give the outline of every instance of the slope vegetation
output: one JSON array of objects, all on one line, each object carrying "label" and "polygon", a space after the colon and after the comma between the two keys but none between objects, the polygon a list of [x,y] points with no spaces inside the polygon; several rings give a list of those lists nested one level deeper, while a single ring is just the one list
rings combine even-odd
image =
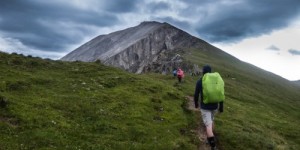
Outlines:
[{"label": "slope vegetation", "polygon": [[15,54],[11,55],[0,53],[0,133],[0,141],[1,149],[196,149],[198,142],[195,137],[189,131],[194,127],[193,114],[183,108],[184,100],[184,94],[171,85],[164,81],[156,81],[156,79],[145,76],[139,76],[117,69],[104,66],[96,62],[92,63],[72,62],[64,62],[48,60],[43,60],[39,58],[26,57]]},{"label": "slope vegetation", "polygon": [[[185,109],[186,102],[185,96],[193,96],[195,84],[199,77],[191,76],[186,73],[183,84],[178,84],[175,78],[170,75],[163,75],[151,73],[142,75],[131,74],[115,68],[104,66],[99,63],[64,62],[25,57],[15,54],[11,55],[0,53],[0,128],[1,132],[0,139],[1,148],[6,149],[150,149],[195,149],[202,147],[195,131],[201,123],[199,112]],[[216,133],[218,141],[218,148],[222,150],[239,149],[300,149],[300,130],[298,126],[300,122],[300,88],[280,77],[238,60],[233,57],[214,48],[208,50],[196,49],[188,49],[180,52],[186,62],[202,66],[209,63],[215,71],[220,72],[225,81],[226,98],[224,112],[216,117]]]},{"label": "slope vegetation", "polygon": [[[217,51],[217,48],[212,48],[208,52],[200,49],[192,49],[186,50],[183,54],[186,60],[192,63],[202,66],[209,63],[212,66],[213,70],[219,72],[223,77],[225,81],[226,99],[224,111],[226,111],[216,119],[216,127],[219,143],[223,149],[300,149],[300,130],[298,126],[300,123],[300,98],[300,88],[295,86],[291,82],[273,74],[241,61],[228,55]],[[200,77],[187,77],[184,87],[184,93],[188,93],[188,95],[193,95],[193,91],[196,81]]]}]

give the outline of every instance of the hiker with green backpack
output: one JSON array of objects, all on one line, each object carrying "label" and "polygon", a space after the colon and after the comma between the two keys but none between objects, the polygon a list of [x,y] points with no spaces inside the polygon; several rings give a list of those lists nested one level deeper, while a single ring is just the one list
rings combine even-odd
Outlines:
[{"label": "hiker with green backpack", "polygon": [[203,121],[206,127],[206,131],[208,143],[209,143],[212,149],[215,149],[216,145],[215,137],[213,132],[214,124],[213,122],[215,113],[219,110],[219,112],[223,112],[223,102],[225,98],[224,91],[224,82],[219,73],[215,72],[211,74],[211,66],[207,65],[203,67],[203,77],[198,80],[196,85],[194,97],[195,107],[198,108],[199,106],[199,93],[200,95],[200,109]]}]

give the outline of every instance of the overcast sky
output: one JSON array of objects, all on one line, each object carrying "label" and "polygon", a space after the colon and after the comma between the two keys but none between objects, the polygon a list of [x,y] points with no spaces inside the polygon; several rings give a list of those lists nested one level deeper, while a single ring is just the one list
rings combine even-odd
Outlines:
[{"label": "overcast sky", "polygon": [[212,44],[242,60],[279,75],[290,80],[300,80],[300,0],[108,0],[53,0],[49,1],[33,0],[0,0],[0,50],[7,52],[14,52],[46,58],[58,59],[96,36],[138,25],[142,21],[153,21],[167,22],[186,31],[191,34],[204,40]]}]

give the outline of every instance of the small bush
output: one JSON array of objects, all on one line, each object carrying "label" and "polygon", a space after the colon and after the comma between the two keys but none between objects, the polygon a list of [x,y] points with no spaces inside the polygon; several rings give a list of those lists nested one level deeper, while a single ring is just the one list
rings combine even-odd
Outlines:
[{"label": "small bush", "polygon": [[8,101],[4,96],[0,95],[0,108],[6,108],[8,103]]},{"label": "small bush", "polygon": [[4,92],[5,90],[5,82],[0,82],[0,92]]},{"label": "small bush", "polygon": [[102,64],[101,60],[99,59],[98,59],[94,62],[97,64]]},{"label": "small bush", "polygon": [[40,63],[36,60],[32,60],[30,61],[29,61],[25,64],[29,67],[35,67],[39,66]]},{"label": "small bush", "polygon": [[30,87],[30,84],[23,81],[17,81],[15,82],[10,81],[6,82],[6,90],[11,91],[24,90]]},{"label": "small bush", "polygon": [[47,78],[31,78],[30,81],[30,83],[42,85],[46,85],[50,83],[51,83],[52,80]]},{"label": "small bush", "polygon": [[23,60],[20,58],[13,58],[9,63],[9,64],[16,65],[22,65],[23,64]]},{"label": "small bush", "polygon": [[117,83],[113,81],[109,81],[104,83],[103,84],[105,88],[112,88],[117,86]]}]

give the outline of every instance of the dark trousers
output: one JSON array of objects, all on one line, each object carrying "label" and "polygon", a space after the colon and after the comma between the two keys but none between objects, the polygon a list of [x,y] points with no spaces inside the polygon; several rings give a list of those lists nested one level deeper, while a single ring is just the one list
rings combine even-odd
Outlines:
[{"label": "dark trousers", "polygon": [[183,77],[178,77],[178,81],[181,82],[182,78]]}]

